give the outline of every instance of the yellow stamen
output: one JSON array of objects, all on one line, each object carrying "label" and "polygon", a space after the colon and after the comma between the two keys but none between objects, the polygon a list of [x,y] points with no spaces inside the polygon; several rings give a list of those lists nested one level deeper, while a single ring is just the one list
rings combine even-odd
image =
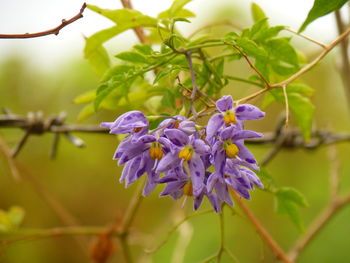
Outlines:
[{"label": "yellow stamen", "polygon": [[226,141],[224,144],[224,148],[227,156],[231,158],[237,158],[235,157],[239,154],[239,150],[236,144],[232,143],[230,142],[232,141]]},{"label": "yellow stamen", "polygon": [[236,117],[235,113],[231,110],[226,111],[223,115],[224,117],[224,121],[227,127],[228,126],[232,123],[235,124],[237,124]]},{"label": "yellow stamen", "polygon": [[149,153],[150,157],[154,160],[161,160],[163,156],[163,154],[164,154],[162,149],[160,143],[156,142],[153,142],[149,151]]},{"label": "yellow stamen", "polygon": [[188,196],[192,196],[193,194],[193,189],[192,184],[193,183],[189,182],[185,184],[183,190],[184,195]]},{"label": "yellow stamen", "polygon": [[190,146],[186,146],[179,152],[178,156],[179,158],[184,160],[187,161],[191,160],[193,151],[193,148]]}]

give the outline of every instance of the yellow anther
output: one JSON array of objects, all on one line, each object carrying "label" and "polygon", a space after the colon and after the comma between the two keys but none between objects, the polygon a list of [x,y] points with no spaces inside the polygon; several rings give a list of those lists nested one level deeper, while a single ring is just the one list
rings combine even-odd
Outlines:
[{"label": "yellow anther", "polygon": [[154,143],[153,142],[149,151],[149,154],[152,159],[155,160],[157,159],[158,160],[162,159],[163,155],[164,154],[160,144],[161,143],[155,142]]},{"label": "yellow anther", "polygon": [[179,152],[178,156],[179,158],[184,160],[187,161],[191,160],[193,151],[193,148],[190,146],[186,146]]},{"label": "yellow anther", "polygon": [[237,158],[235,157],[239,154],[239,150],[236,144],[231,143],[227,143],[226,146],[224,143],[224,148],[227,156],[231,158]]},{"label": "yellow anther", "polygon": [[193,189],[192,184],[193,183],[189,182],[185,184],[183,190],[184,195],[188,196],[192,196],[193,194]]},{"label": "yellow anther", "polygon": [[141,131],[142,127],[136,127],[135,129],[134,127],[134,132],[137,133],[140,131]]},{"label": "yellow anther", "polygon": [[223,115],[225,124],[227,125],[225,126],[229,126],[231,123],[236,124],[237,124],[236,117],[235,113],[231,110],[226,111]]},{"label": "yellow anther", "polygon": [[177,119],[174,123],[174,128],[177,129],[179,128],[179,122]]}]

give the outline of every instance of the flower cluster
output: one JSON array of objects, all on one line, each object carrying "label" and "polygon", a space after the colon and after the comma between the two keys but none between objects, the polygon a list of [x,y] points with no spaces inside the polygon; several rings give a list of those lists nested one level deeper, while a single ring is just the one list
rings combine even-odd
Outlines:
[{"label": "flower cluster", "polygon": [[144,196],[148,196],[159,183],[166,185],[160,196],[169,195],[175,199],[180,199],[183,195],[193,197],[195,211],[200,205],[205,195],[207,197],[216,212],[220,212],[222,203],[233,205],[229,191],[232,189],[245,199],[250,199],[249,191],[253,189],[255,185],[262,188],[262,183],[252,170],[259,170],[257,163],[253,155],[244,144],[244,139],[262,137],[261,133],[248,130],[244,130],[244,120],[256,120],[264,117],[265,113],[253,105],[244,104],[234,107],[232,96],[224,96],[216,102],[218,112],[211,117],[206,127],[202,127],[182,116],[170,117],[161,122],[157,128],[150,132],[147,117],[140,111],[130,111],[120,116],[113,122],[105,122],[100,125],[109,128],[111,134],[127,134],[126,138],[120,143],[112,159],[118,159],[118,165],[124,165],[120,181],[125,181],[126,188],[143,175],[147,173],[147,181],[143,191]]}]

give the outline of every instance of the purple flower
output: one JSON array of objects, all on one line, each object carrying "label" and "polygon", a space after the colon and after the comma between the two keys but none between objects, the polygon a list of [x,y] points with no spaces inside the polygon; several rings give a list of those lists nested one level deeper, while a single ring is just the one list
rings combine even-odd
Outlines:
[{"label": "purple flower", "polygon": [[236,125],[241,128],[243,127],[243,121],[248,120],[256,120],[264,117],[266,114],[256,107],[250,104],[242,104],[234,108],[233,105],[233,100],[231,95],[224,96],[216,102],[216,106],[220,113],[214,114],[210,119],[207,125],[206,131],[207,135],[206,137],[207,141],[210,141],[212,137],[216,135],[219,130],[225,126]]},{"label": "purple flower", "polygon": [[167,128],[172,129],[178,129],[184,132],[188,135],[194,134],[196,132],[195,123],[192,121],[190,121],[186,120],[186,117],[179,115],[172,117],[163,121],[159,124],[158,128],[165,129]]},{"label": "purple flower", "polygon": [[190,178],[186,173],[183,168],[178,167],[173,169],[166,172],[166,175],[158,180],[159,183],[165,183],[166,185],[165,189],[161,192],[160,196],[165,196],[170,195],[175,200],[180,199],[183,195],[192,197],[193,195],[194,201],[194,210],[197,210],[200,206],[202,202],[204,196],[207,196],[214,209],[217,213],[221,212],[221,205],[222,201],[218,197],[217,195],[212,193],[208,193],[206,186],[195,197],[193,194],[193,187]]},{"label": "purple flower", "polygon": [[165,136],[173,143],[173,147],[164,157],[159,163],[156,170],[158,172],[164,172],[171,169],[178,167],[188,166],[189,171],[193,187],[193,192],[194,196],[198,196],[204,187],[204,182],[205,168],[201,156],[210,153],[210,148],[200,139],[196,139],[193,134],[190,137],[185,133],[177,129],[166,129],[164,132]]},{"label": "purple flower", "polygon": [[262,137],[262,134],[253,131],[245,130],[241,130],[236,126],[231,126],[224,129],[220,132],[219,140],[217,140],[213,147],[213,161],[215,170],[218,174],[223,175],[227,159],[237,159],[242,165],[246,165],[254,169],[258,169],[256,160],[251,152],[245,147],[244,143],[244,139],[249,138],[255,138]]},{"label": "purple flower", "polygon": [[127,134],[136,135],[135,138],[139,137],[147,133],[148,131],[148,121],[144,114],[142,112],[138,111],[130,111],[125,113],[120,116],[113,122],[105,122],[101,123],[100,127],[105,127],[110,129],[110,134]]},{"label": "purple flower", "polygon": [[232,205],[232,201],[229,194],[229,188],[231,188],[237,192],[241,196],[249,200],[251,199],[249,191],[254,189],[254,185],[258,186],[259,188],[263,188],[263,185],[258,177],[255,173],[248,169],[240,166],[234,163],[228,163],[226,166],[224,171],[225,175],[223,176],[218,173],[213,173],[208,179],[207,185],[207,189],[209,193],[214,189],[217,194],[219,199],[231,205]]}]

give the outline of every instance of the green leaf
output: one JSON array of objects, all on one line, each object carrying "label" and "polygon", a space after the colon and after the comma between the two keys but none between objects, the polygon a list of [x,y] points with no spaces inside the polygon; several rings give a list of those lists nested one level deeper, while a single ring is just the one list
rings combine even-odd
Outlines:
[{"label": "green leaf", "polygon": [[140,53],[146,56],[151,55],[153,52],[153,50],[151,46],[147,44],[138,44],[137,46],[136,44],[133,48]]},{"label": "green leaf", "polygon": [[269,52],[269,59],[276,61],[281,61],[295,67],[298,67],[298,57],[296,52],[292,45],[290,43],[289,39],[283,38],[280,38],[276,39],[272,39],[268,41],[266,46]]},{"label": "green leaf", "polygon": [[265,168],[261,168],[259,171],[255,171],[256,174],[258,175],[262,182],[264,186],[264,190],[267,190],[271,192],[274,192],[277,187],[277,185],[275,181],[269,172]]},{"label": "green leaf", "polygon": [[136,52],[128,51],[124,52],[123,52],[116,55],[116,57],[122,60],[134,63],[138,63],[145,64],[147,63],[147,59],[142,55]]},{"label": "green leaf", "polygon": [[242,48],[245,53],[249,56],[259,59],[266,59],[267,55],[267,53],[264,49],[260,47],[253,41],[247,38],[241,38],[236,40],[237,45],[241,48]]},{"label": "green leaf", "polygon": [[80,111],[77,118],[78,118],[79,122],[80,121],[84,120],[95,113],[94,104],[92,103],[89,104],[84,106]]},{"label": "green leaf", "polygon": [[170,89],[166,89],[165,88],[163,97],[162,101],[162,105],[170,108],[175,109],[175,97],[174,93],[169,90]]},{"label": "green leaf", "polygon": [[173,69],[169,67],[165,68],[161,70],[157,73],[155,78],[153,82],[154,84],[158,82],[161,79],[169,74]]},{"label": "green leaf", "polygon": [[291,110],[294,114],[300,128],[303,136],[306,141],[310,138],[312,129],[312,124],[315,108],[314,106],[309,99],[297,93],[290,93],[292,94],[288,94],[288,98],[289,106]]},{"label": "green leaf", "polygon": [[[157,19],[144,15],[138,11],[134,10],[126,9],[113,10],[103,9],[92,5],[88,5],[88,8],[108,18],[117,23],[117,25],[107,29],[102,30],[94,34],[86,39],[86,43],[84,51],[85,58],[87,58],[94,67],[104,67],[109,66],[109,61],[107,64],[105,53],[106,53],[102,45],[105,42],[123,32],[129,29],[137,27],[157,27]],[[98,72],[104,72],[105,68],[101,70]]]},{"label": "green leaf", "polygon": [[[304,83],[291,83],[286,87],[287,89],[287,94],[296,93],[298,93],[302,95],[307,96],[309,97],[313,95],[314,91],[315,90],[306,84]],[[281,91],[282,93],[284,92],[282,91]]]},{"label": "green leaf", "polygon": [[263,18],[263,19],[255,23],[251,29],[250,30],[250,34],[249,38],[253,40],[255,40],[256,36],[260,34],[262,32],[266,31],[268,28],[268,21],[267,23],[268,18]]},{"label": "green leaf", "polygon": [[97,46],[93,53],[91,53],[89,57],[89,61],[92,66],[94,70],[98,76],[102,76],[110,66],[110,61],[109,56],[107,52],[103,46],[101,45],[102,46]]},{"label": "green leaf", "polygon": [[7,213],[12,225],[12,228],[18,228],[22,222],[24,218],[25,213],[23,209],[24,208],[22,208],[18,206],[12,206],[8,212],[9,213]]},{"label": "green leaf", "polygon": [[89,91],[88,91],[80,95],[73,100],[74,103],[77,104],[84,104],[92,102],[95,98],[96,94],[96,90],[91,90]]},{"label": "green leaf", "polygon": [[87,7],[91,10],[109,19],[117,24],[122,28],[129,28],[136,27],[140,26],[140,24],[144,26],[155,26],[157,25],[157,21],[155,18],[145,15],[138,11],[134,9],[118,9],[114,10],[108,9],[103,9],[93,5],[88,4]]},{"label": "green leaf", "polygon": [[[167,18],[184,17],[191,17],[196,16],[190,11],[182,8],[192,0],[175,0],[172,4],[170,8],[158,14],[158,18],[163,19]],[[183,10],[186,10],[184,13]]]},{"label": "green leaf", "polygon": [[282,29],[283,30],[285,27],[283,26],[274,26],[276,27],[271,27],[261,31],[257,33],[254,37],[254,41],[259,42],[265,41],[274,37],[278,35]]},{"label": "green leaf", "polygon": [[299,30],[299,33],[303,31],[309,24],[318,18],[328,14],[332,12],[341,8],[348,0],[315,0],[312,9],[310,10],[306,19],[303,23]]},{"label": "green leaf", "polygon": [[255,23],[261,20],[262,19],[266,18],[266,16],[264,12],[260,6],[255,3],[252,3],[251,7],[251,11],[253,18],[253,19]]},{"label": "green leaf", "polygon": [[303,229],[303,222],[300,216],[298,209],[298,207],[305,207],[308,205],[306,200],[304,196],[298,191],[296,189],[288,187],[282,187],[277,190],[275,194],[276,200],[276,212],[279,214],[285,214],[289,216],[292,221],[298,228],[301,232]]},{"label": "green leaf", "polygon": [[[314,90],[310,87],[303,83],[291,83],[286,88],[290,110],[292,111],[296,119],[301,130],[303,136],[305,140],[309,139],[311,134],[313,117],[314,115],[315,108],[311,101],[306,96],[311,96]],[[280,87],[279,89],[274,89],[270,91],[271,96],[266,94],[263,105],[265,107],[272,103],[275,100],[282,103],[285,103],[285,99],[284,96],[283,91]]]}]

